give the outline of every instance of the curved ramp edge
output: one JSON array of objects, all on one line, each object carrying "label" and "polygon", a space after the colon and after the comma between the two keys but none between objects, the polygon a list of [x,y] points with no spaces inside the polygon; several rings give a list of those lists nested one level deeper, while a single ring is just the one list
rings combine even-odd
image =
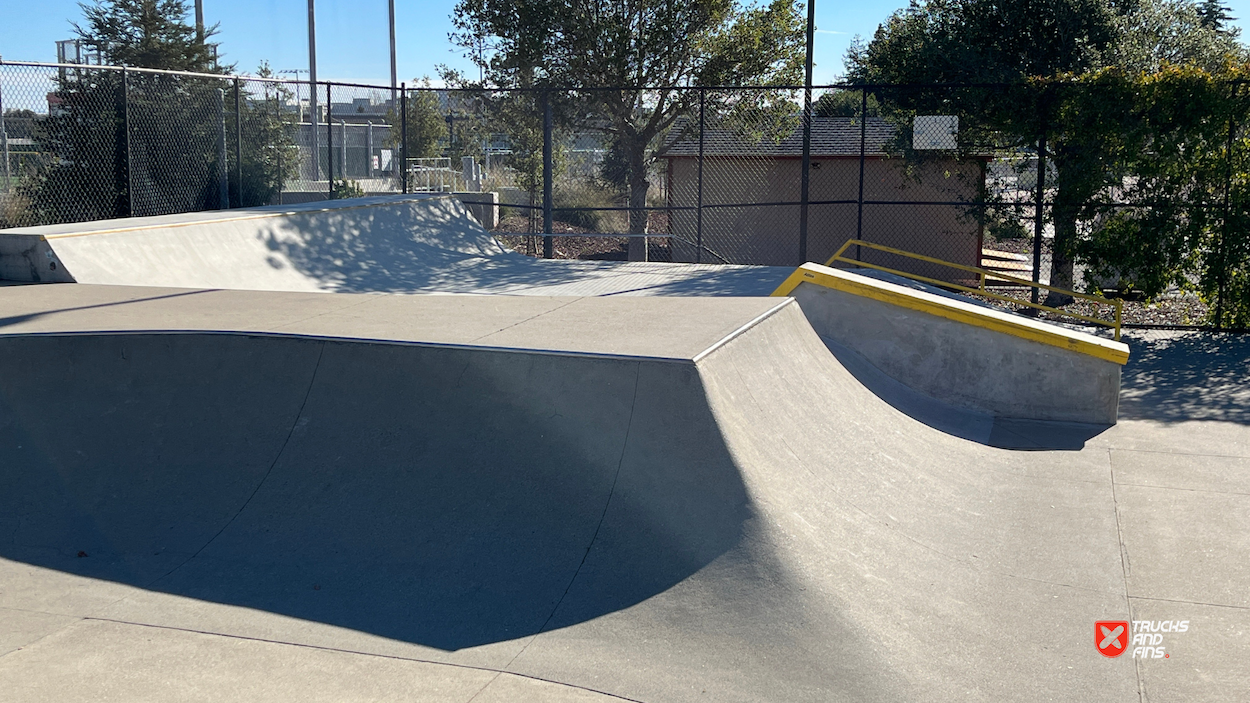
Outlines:
[{"label": "curved ramp edge", "polygon": [[[0,376],[0,432],[29,448],[21,462],[0,467],[16,494],[0,494],[0,516],[18,515],[16,538],[0,545],[1,607],[51,608],[130,623],[508,671],[639,701],[1078,699],[1095,689],[1111,700],[1136,700],[1132,667],[1107,668],[1087,651],[1089,621],[1128,616],[1105,453],[1023,454],[979,446],[933,430],[888,406],[839,365],[794,304],[782,304],[694,362],[540,354],[517,351],[194,333],[1,338],[4,359],[23,359],[27,374]],[[200,545],[204,536],[167,528],[197,503],[238,506],[237,492],[256,495],[220,536],[169,576],[152,582],[162,543]],[[85,535],[118,558],[90,573],[73,546]],[[267,450],[274,469],[257,491],[247,450]],[[313,349],[322,356],[311,391],[306,387]],[[276,463],[271,455],[284,431],[292,436]],[[146,648],[142,637],[124,637],[128,647]]]},{"label": "curved ramp edge", "polygon": [[1111,425],[1117,420],[1121,367],[1129,358],[1126,344],[839,269],[805,263],[773,295],[795,297],[818,334],[856,351],[887,375],[939,401],[1004,418]]}]

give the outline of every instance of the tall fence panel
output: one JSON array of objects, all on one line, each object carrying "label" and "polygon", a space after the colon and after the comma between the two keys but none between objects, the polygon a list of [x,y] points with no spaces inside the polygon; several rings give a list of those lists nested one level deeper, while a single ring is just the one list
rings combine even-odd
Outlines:
[{"label": "tall fence panel", "polygon": [[[873,244],[845,252],[860,263],[952,283],[966,282],[966,272],[881,251],[882,246],[1057,286],[1143,299],[1125,310],[1128,323],[1232,329],[1250,327],[1250,159],[1250,91],[1243,82],[1178,72],[1147,82],[1112,76],[1006,85],[835,85],[814,87],[810,118],[803,111],[803,86],[727,87],[434,88],[322,83],[99,66],[0,62],[0,228],[407,192],[455,193],[507,245],[532,256],[786,266],[827,259],[852,239]],[[1028,301],[1032,289],[990,279],[1000,292]],[[1048,301],[1093,313],[1053,293]]]}]

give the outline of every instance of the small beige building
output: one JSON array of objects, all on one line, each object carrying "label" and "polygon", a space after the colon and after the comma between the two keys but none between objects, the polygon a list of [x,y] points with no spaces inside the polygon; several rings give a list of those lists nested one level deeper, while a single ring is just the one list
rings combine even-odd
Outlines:
[{"label": "small beige building", "polygon": [[[859,207],[861,126],[855,118],[817,117],[812,125],[807,260],[823,262],[848,240],[857,238],[966,265],[979,266],[983,229],[972,207],[961,203],[976,202],[985,180],[985,162],[980,159],[958,159],[949,152],[928,152],[925,159],[911,161],[886,153],[899,135],[896,127],[882,118],[870,118],[864,128],[863,195],[862,224]],[[802,129],[798,128],[782,139],[750,139],[727,129],[707,129],[703,146],[702,227],[694,209],[669,211],[675,261],[694,261],[701,228],[702,262],[791,266],[800,263],[799,235]],[[685,209],[699,202],[699,142],[697,130],[680,130],[658,155],[666,162],[669,206]],[[863,260],[949,280],[960,278],[954,270],[920,264],[897,256],[862,250]]]}]

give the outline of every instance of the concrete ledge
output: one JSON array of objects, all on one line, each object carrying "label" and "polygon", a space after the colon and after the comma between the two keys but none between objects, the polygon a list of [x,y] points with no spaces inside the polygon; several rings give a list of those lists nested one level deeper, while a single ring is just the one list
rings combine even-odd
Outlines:
[{"label": "concrete ledge", "polygon": [[492,230],[499,224],[499,194],[495,192],[453,192],[452,195],[461,201],[472,216],[487,230]]},{"label": "concrete ledge", "polygon": [[1128,347],[1121,343],[845,271],[807,263],[795,271],[773,295],[795,297],[815,330],[823,337],[854,350],[887,375],[924,394],[950,404],[1008,418],[1103,424],[1116,423],[1121,365],[1128,361]]},{"label": "concrete ledge", "polygon": [[790,295],[800,284],[806,282],[890,303],[953,320],[1073,351],[1087,354],[1123,365],[1127,363],[1129,354],[1127,345],[1063,327],[1021,317],[949,297],[936,295],[873,278],[815,264],[808,263],[798,268],[772,295],[777,297]]}]

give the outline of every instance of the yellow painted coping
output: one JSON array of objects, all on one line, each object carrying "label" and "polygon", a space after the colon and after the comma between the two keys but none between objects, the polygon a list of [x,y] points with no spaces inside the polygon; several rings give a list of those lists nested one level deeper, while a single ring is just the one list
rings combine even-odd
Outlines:
[{"label": "yellow painted coping", "polygon": [[807,263],[796,269],[771,295],[778,297],[789,296],[801,283],[809,283],[998,332],[1092,356],[1122,365],[1128,362],[1129,350],[1125,344],[977,305],[913,289],[838,269]]}]

